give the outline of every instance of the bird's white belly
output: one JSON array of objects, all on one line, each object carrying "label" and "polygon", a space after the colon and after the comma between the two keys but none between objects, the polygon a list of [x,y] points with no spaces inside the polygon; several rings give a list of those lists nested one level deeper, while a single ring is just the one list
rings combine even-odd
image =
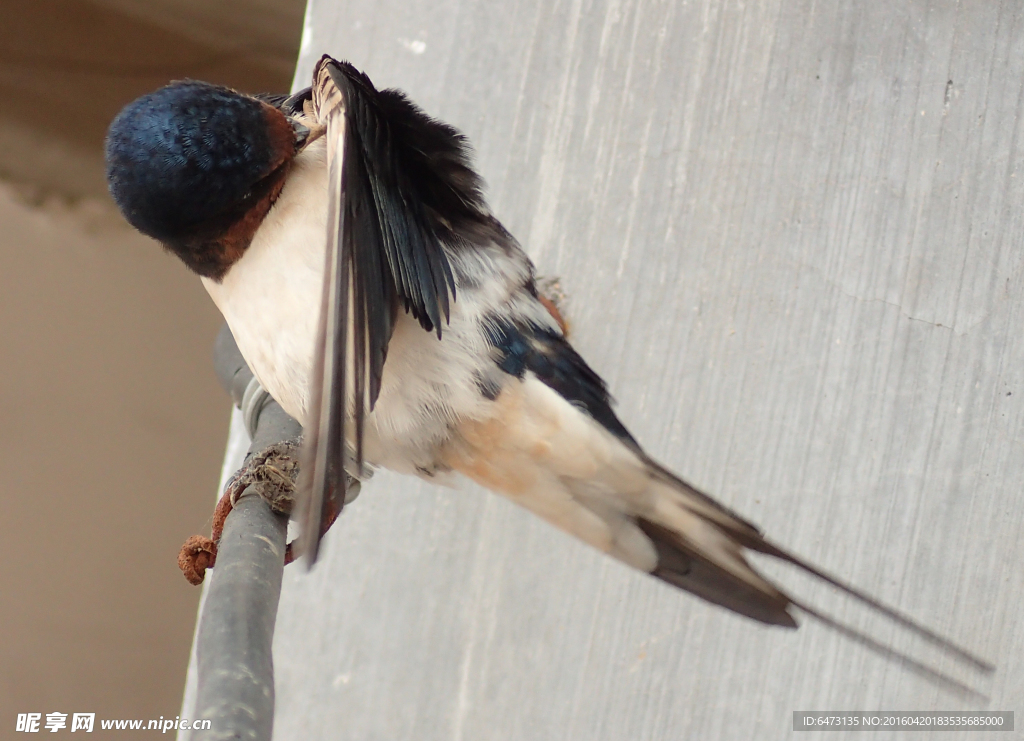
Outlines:
[{"label": "bird's white belly", "polygon": [[302,423],[305,416],[308,377],[313,358],[324,269],[327,202],[326,154],[322,142],[316,142],[296,158],[285,186],[245,253],[228,271],[220,283],[203,277],[203,283],[231,329],[238,347],[257,379],[291,416]]}]

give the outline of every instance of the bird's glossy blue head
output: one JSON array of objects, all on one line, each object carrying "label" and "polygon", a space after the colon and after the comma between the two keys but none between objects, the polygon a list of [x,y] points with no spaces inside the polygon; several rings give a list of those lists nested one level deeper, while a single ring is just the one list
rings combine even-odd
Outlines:
[{"label": "bird's glossy blue head", "polygon": [[296,133],[288,119],[269,104],[226,88],[195,81],[177,82],[134,100],[119,113],[109,128],[105,150],[109,191],[127,220],[138,230],[163,242],[199,273],[206,274],[206,269],[197,265],[209,256],[187,254],[210,246],[267,199],[268,190],[280,180],[282,166],[296,153]]}]

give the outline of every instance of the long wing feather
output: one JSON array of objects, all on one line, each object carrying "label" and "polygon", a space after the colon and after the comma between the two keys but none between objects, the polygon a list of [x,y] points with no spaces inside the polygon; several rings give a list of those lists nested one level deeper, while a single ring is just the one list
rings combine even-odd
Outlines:
[{"label": "long wing feather", "polygon": [[[315,69],[311,97],[318,123],[326,128],[330,199],[322,307],[307,411],[302,473],[296,499],[302,533],[298,547],[314,562],[316,558],[324,514],[330,504],[339,512],[344,503],[347,487],[346,468],[358,475],[363,469],[363,429],[380,392],[384,364],[398,308],[411,312],[425,330],[435,332],[440,339],[455,296],[455,279],[443,246],[466,244],[469,229],[496,228],[483,206],[478,177],[467,165],[464,140],[455,130],[429,118],[397,91],[377,91],[368,78],[352,66],[324,56]],[[294,106],[308,94],[303,92],[287,100]]]},{"label": "long wing feather", "polygon": [[[347,348],[349,276],[345,269],[344,234],[352,228],[346,219],[347,183],[344,152],[347,136],[344,98],[335,87],[316,84],[313,90],[313,101],[320,124],[325,125],[328,156],[328,188],[336,197],[329,198],[324,273],[319,324],[310,381],[297,500],[298,516],[301,527],[299,550],[307,554],[310,563],[316,560],[325,508],[332,492],[339,489],[344,503],[345,477],[334,475],[344,458],[345,422],[346,357],[330,350],[334,347]],[[339,406],[344,407],[341,415],[330,412]]]}]

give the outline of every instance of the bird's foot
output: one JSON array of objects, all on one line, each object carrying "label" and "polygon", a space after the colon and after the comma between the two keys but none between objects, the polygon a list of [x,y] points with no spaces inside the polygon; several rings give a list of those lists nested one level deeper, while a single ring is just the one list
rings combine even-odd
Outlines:
[{"label": "bird's foot", "polygon": [[565,317],[568,299],[558,277],[538,277],[535,282],[538,298],[560,327],[564,336],[568,337],[570,329],[569,323]]},{"label": "bird's foot", "polygon": [[[214,512],[210,539],[196,534],[188,539],[179,553],[178,563],[186,579],[194,585],[201,584],[205,577],[205,570],[215,565],[218,545],[223,531],[225,520],[240,496],[247,491],[263,498],[274,512],[281,514],[289,514],[292,508],[299,467],[299,440],[289,440],[272,445],[248,456],[244,465],[230,480]],[[337,513],[329,512],[325,520],[324,532],[333,523]],[[284,563],[292,561],[292,545],[288,544]]]}]

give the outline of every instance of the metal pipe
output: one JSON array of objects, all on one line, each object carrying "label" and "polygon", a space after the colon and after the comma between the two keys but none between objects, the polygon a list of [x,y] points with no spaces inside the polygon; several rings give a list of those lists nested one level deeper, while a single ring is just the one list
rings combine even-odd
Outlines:
[{"label": "metal pipe", "polygon": [[[260,496],[246,489],[227,517],[217,553],[216,565],[208,575],[209,582],[204,608],[200,618],[196,650],[198,683],[195,718],[211,720],[211,729],[192,731],[192,741],[211,741],[215,739],[271,740],[274,712],[274,692],[272,642],[282,581],[288,517],[276,514]],[[218,376],[239,407],[253,377],[225,325],[215,343],[214,362]],[[250,454],[277,442],[294,439],[302,428],[271,399],[257,411]]]}]

